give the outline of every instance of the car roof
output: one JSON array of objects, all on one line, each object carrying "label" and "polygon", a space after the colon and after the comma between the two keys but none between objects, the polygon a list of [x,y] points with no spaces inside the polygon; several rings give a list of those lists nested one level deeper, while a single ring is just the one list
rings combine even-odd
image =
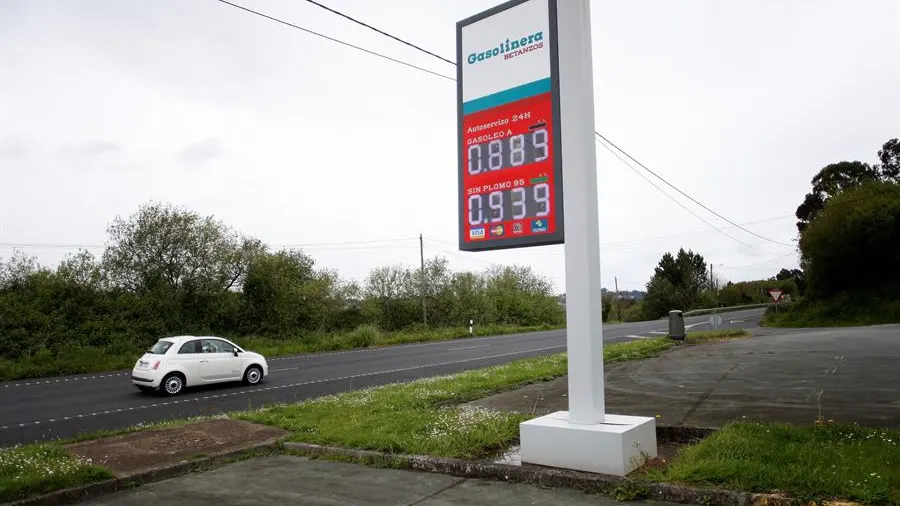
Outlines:
[{"label": "car roof", "polygon": [[161,337],[160,340],[170,341],[174,343],[182,343],[190,340],[197,339],[218,339],[229,340],[218,336],[204,336],[182,335],[178,335],[176,336],[169,336]]}]

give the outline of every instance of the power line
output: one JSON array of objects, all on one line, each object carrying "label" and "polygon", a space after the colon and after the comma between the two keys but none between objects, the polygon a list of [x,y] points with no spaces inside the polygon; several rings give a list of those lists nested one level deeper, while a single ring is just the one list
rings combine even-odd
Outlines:
[{"label": "power line", "polygon": [[[605,243],[601,243],[601,252],[617,251],[623,249],[628,249],[632,247],[639,247],[651,242],[653,242],[670,239],[676,239],[685,236],[703,234],[734,228],[732,225],[718,228],[697,230],[675,234],[632,239]],[[793,218],[795,215],[788,214],[741,223],[745,226]],[[437,243],[454,246],[459,243],[441,239],[431,238],[426,239]],[[561,249],[531,250],[538,251],[556,253],[562,253]]]},{"label": "power line", "polygon": [[322,4],[313,0],[305,0],[308,2],[342,17],[392,39],[414,48],[421,52],[443,61],[452,65],[456,65],[456,62],[453,61],[405,40],[365,23],[353,17]]},{"label": "power line", "polygon": [[599,143],[608,150],[629,168],[650,184],[656,188],[668,198],[697,218],[727,237],[740,244],[747,247],[767,254],[771,254],[748,244],[726,233],[709,222],[679,201],[670,195],[639,171],[632,166],[617,153],[607,146],[602,142]]},{"label": "power line", "polygon": [[793,252],[765,262],[750,265],[738,266],[729,266],[726,264],[722,264],[721,267],[732,270],[741,270],[769,265],[789,257],[795,254]]},{"label": "power line", "polygon": [[455,78],[391,57],[347,42],[300,26],[283,20],[248,8],[225,0],[214,0],[221,3],[273,21],[331,41],[366,53],[399,64],[424,72],[455,82]]},{"label": "power line", "polygon": [[645,170],[653,175],[678,192],[706,210],[732,225],[737,227],[746,232],[768,242],[784,246],[793,247],[793,245],[773,240],[751,231],[739,225],[704,205],[669,182],[660,176],[620,148],[601,134],[595,131],[595,135],[606,142],[632,160]]},{"label": "power line", "polygon": [[[727,222],[733,226],[738,228],[765,241],[784,246],[793,247],[793,245],[773,240],[756,233],[741,226],[728,219],[704,205],[669,182],[648,168],[629,154],[610,141],[600,133],[595,131],[594,133],[617,150],[621,152],[636,163],[675,190],[706,210]],[[314,4],[331,12],[370,29],[380,34],[415,48],[429,55],[451,64],[456,65],[456,63],[450,60],[377,28],[356,19],[348,15],[325,6],[313,0],[305,0],[308,2]],[[692,212],[695,216],[700,217]]]},{"label": "power line", "polygon": [[[354,250],[377,249],[386,249],[403,247],[399,245],[391,246],[384,245],[384,243],[392,243],[412,241],[418,239],[418,237],[408,237],[404,238],[396,238],[372,240],[322,243],[266,244],[270,247],[283,249],[288,248],[304,248],[328,250]],[[75,249],[79,248],[88,249],[105,249],[107,245],[97,244],[55,243],[34,243],[0,242],[0,248],[45,249]]]},{"label": "power line", "polygon": [[432,246],[428,246],[428,242],[431,242],[432,240],[426,238],[425,247],[426,249],[441,253],[449,254],[457,257],[482,263],[491,266],[503,266],[495,262],[488,261],[478,257],[465,255],[457,251],[448,250],[441,248]]},{"label": "power line", "polygon": [[[359,50],[450,80],[455,81],[452,77],[437,73],[409,63],[390,57],[381,54],[298,26],[279,19],[224,0],[216,0],[226,4],[266,18]],[[794,245],[773,240],[745,228],[707,207],[666,180],[610,141],[596,130],[596,135],[619,151],[666,184],[704,209],[732,225],[765,241],[783,246],[792,247]],[[380,34],[415,48],[442,61],[456,65],[456,63],[418,46],[401,38],[367,24],[352,17],[311,0],[305,0],[331,12],[368,28]],[[713,228],[714,226],[691,211],[688,211],[696,217]],[[732,237],[727,236],[746,246],[756,249]],[[663,191],[658,186],[654,185],[658,190]],[[688,208],[677,202],[687,210]]]}]

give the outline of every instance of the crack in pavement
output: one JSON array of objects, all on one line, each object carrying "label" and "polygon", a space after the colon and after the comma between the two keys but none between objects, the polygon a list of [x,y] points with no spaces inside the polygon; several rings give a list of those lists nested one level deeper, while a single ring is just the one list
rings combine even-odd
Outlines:
[{"label": "crack in pavement", "polygon": [[705,391],[697,401],[692,404],[678,424],[679,426],[683,425],[690,416],[707,400],[718,386],[738,367],[739,363],[735,363],[711,386]]},{"label": "crack in pavement", "polygon": [[433,498],[469,480],[467,478],[462,478],[455,482],[438,490],[433,493],[426,496],[405,506],[415,506],[423,503],[428,500]]}]

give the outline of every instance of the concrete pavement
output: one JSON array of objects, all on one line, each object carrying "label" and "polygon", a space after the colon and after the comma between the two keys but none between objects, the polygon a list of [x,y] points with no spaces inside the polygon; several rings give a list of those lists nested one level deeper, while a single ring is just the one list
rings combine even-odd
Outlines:
[{"label": "concrete pavement", "polygon": [[[460,504],[470,506],[524,505],[611,506],[620,504],[612,498],[586,494],[570,489],[542,489],[533,486],[398,470],[369,468],[360,465],[290,456],[274,456],[245,461],[200,474],[194,474],[144,486],[138,489],[119,492],[82,503],[86,506],[155,506],[163,504],[178,504],[184,506],[255,506],[273,504],[293,504],[313,506],[449,506]],[[670,503],[639,503],[666,506]]]},{"label": "concrete pavement", "polygon": [[[520,359],[565,351],[566,331],[549,331],[484,338],[476,338],[270,359],[270,377],[259,387],[250,388],[239,385],[214,386],[195,389],[172,399],[141,394],[132,386],[127,372],[0,383],[0,445],[70,437],[92,431],[123,428],[136,424],[168,419],[217,414],[282,402],[290,402],[333,393],[500,364]],[[603,328],[605,342],[618,342],[663,335],[667,333],[667,320],[609,325]],[[763,309],[725,313],[725,328],[754,328],[758,325]],[[694,330],[708,329],[708,316],[686,318],[686,324]]]},{"label": "concrete pavement", "polygon": [[[658,416],[658,425],[716,428],[735,420],[770,421],[809,425],[821,414],[827,421],[854,422],[875,427],[900,429],[900,397],[896,386],[900,375],[900,325],[822,329],[759,329],[752,338],[682,347],[655,358],[606,366],[606,412],[632,415]],[[501,410],[540,414],[568,409],[566,377],[548,383],[532,385],[519,390],[495,395],[475,402],[479,405]]]}]

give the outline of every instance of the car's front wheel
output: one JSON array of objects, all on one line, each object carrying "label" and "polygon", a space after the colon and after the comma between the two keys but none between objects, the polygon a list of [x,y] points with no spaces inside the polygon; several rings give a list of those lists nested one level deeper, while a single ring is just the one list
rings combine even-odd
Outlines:
[{"label": "car's front wheel", "polygon": [[173,396],[181,393],[184,388],[184,377],[177,373],[170,373],[162,379],[160,391],[166,395]]},{"label": "car's front wheel", "polygon": [[263,372],[261,367],[257,365],[252,365],[246,370],[244,375],[243,382],[247,385],[255,385],[259,384],[263,376]]}]

